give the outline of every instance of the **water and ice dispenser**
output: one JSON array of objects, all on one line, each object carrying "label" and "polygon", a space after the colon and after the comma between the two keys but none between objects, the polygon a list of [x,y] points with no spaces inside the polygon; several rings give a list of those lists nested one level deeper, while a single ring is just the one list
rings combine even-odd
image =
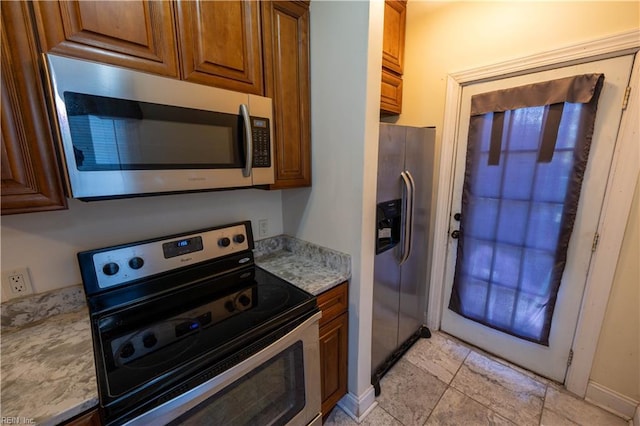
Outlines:
[{"label": "water and ice dispenser", "polygon": [[401,222],[401,204],[401,198],[383,202],[377,204],[376,213],[376,248],[375,253],[379,254],[395,247],[400,242]]}]

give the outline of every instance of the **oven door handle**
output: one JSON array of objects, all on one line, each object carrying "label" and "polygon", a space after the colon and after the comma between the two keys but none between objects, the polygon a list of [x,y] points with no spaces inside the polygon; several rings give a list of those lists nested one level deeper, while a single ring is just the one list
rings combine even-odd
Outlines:
[{"label": "oven door handle", "polygon": [[247,177],[251,176],[252,167],[253,159],[253,147],[252,132],[250,118],[248,110],[247,105],[241,103],[240,110],[244,121],[245,129],[245,166],[243,170],[243,176]]}]

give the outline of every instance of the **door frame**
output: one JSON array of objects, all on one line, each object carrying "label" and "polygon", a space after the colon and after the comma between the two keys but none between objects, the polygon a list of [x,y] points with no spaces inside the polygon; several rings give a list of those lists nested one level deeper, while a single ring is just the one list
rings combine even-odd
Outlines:
[{"label": "door frame", "polygon": [[[440,330],[445,283],[446,261],[453,187],[459,113],[463,86],[484,81],[519,75],[628,54],[636,53],[630,81],[637,81],[640,74],[640,30],[633,30],[614,35],[492,65],[449,74],[447,80],[444,120],[439,161],[440,165],[438,179],[433,256],[429,295],[427,314],[427,326],[434,330]],[[598,341],[592,336],[599,336],[603,321],[632,201],[629,194],[633,194],[640,169],[637,159],[640,154],[636,141],[639,124],[635,117],[640,116],[640,87],[632,87],[631,97],[622,118],[598,227],[599,238],[598,247],[591,259],[576,331],[572,345],[573,360],[567,371],[565,382],[566,389],[581,397],[585,395]]]}]

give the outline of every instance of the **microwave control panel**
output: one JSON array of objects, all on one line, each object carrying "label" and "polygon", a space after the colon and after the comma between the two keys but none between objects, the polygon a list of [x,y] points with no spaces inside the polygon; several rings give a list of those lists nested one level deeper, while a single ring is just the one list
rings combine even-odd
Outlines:
[{"label": "microwave control panel", "polygon": [[271,167],[270,144],[270,133],[269,120],[265,118],[251,117],[253,144],[253,167]]}]

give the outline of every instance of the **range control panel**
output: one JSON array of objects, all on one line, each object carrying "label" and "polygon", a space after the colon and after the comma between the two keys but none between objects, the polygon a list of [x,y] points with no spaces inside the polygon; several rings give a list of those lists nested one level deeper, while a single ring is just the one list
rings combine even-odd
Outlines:
[{"label": "range control panel", "polygon": [[95,272],[98,288],[103,289],[124,284],[136,280],[201,262],[215,259],[252,249],[250,222],[244,222],[235,225],[202,231],[191,234],[185,234],[164,239],[159,239],[88,252],[78,254],[82,270],[83,266],[83,260],[90,256],[90,262]]}]

